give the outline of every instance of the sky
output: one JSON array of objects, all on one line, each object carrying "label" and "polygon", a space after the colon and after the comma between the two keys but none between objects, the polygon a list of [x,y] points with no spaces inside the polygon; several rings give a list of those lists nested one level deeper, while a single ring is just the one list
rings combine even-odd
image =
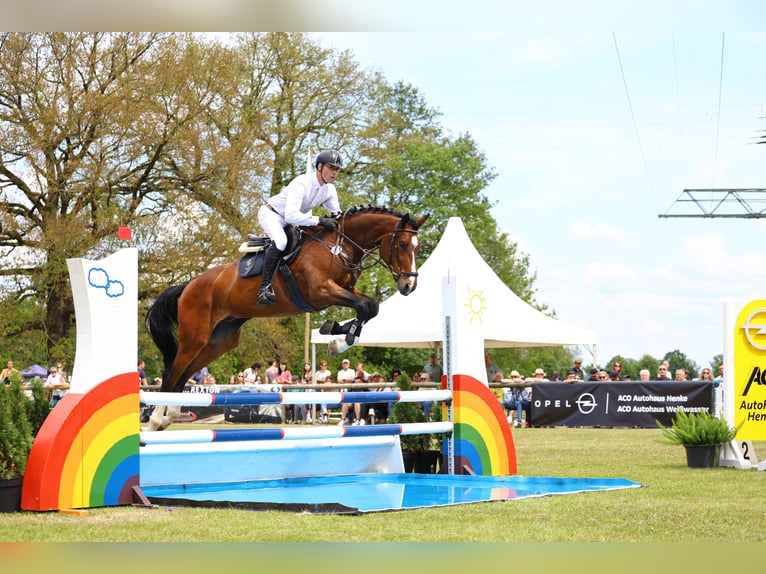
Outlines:
[{"label": "sky", "polygon": [[[537,273],[537,300],[553,308],[559,319],[594,330],[597,334],[596,361],[602,365],[616,354],[639,360],[645,353],[661,359],[668,351],[679,350],[701,367],[723,352],[723,302],[729,298],[737,304],[766,297],[766,220],[733,218],[660,218],[661,213],[702,213],[675,203],[685,189],[766,188],[766,146],[754,143],[766,132],[766,34],[716,31],[712,20],[708,31],[597,31],[487,32],[323,33],[315,35],[324,46],[351,50],[362,67],[381,71],[390,82],[401,80],[417,87],[431,106],[440,111],[442,125],[453,135],[469,132],[498,176],[486,190],[501,229],[530,257],[531,270]],[[592,356],[587,349],[580,350],[588,363]]]}]

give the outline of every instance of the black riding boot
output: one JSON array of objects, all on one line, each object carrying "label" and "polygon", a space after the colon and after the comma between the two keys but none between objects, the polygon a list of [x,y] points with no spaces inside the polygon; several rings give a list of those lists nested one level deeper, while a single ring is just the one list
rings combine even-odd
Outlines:
[{"label": "black riding boot", "polygon": [[276,296],[273,289],[273,276],[283,252],[279,250],[272,244],[268,247],[264,257],[264,265],[262,273],[262,280],[261,287],[259,291],[257,303],[263,306],[267,306],[272,304],[276,301]]}]

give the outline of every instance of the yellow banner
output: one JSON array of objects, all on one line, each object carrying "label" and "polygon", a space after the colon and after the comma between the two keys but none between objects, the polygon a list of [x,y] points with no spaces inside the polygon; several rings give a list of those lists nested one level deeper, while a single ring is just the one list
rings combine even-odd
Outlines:
[{"label": "yellow banner", "polygon": [[[736,440],[766,440],[766,300],[755,300],[745,305],[739,313],[734,328],[734,348],[733,397],[725,397],[726,401],[734,399],[734,421],[727,421],[739,429]],[[725,377],[729,376],[729,366],[725,364]]]}]

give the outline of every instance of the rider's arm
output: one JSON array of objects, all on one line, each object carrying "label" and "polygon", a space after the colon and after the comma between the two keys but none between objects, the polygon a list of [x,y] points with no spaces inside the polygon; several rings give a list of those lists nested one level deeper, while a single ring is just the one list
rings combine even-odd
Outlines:
[{"label": "rider's arm", "polygon": [[337,191],[334,184],[327,184],[328,192],[328,197],[323,203],[323,207],[335,218],[341,211]]}]

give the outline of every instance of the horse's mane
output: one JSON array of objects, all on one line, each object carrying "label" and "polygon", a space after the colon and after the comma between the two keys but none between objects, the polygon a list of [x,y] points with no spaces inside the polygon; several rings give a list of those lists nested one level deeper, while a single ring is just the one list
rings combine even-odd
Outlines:
[{"label": "horse's mane", "polygon": [[353,206],[347,209],[342,215],[342,217],[351,217],[364,214],[389,214],[401,218],[409,216],[410,220],[417,230],[417,221],[408,214],[404,214],[400,212],[384,206],[361,205],[359,206]]}]

